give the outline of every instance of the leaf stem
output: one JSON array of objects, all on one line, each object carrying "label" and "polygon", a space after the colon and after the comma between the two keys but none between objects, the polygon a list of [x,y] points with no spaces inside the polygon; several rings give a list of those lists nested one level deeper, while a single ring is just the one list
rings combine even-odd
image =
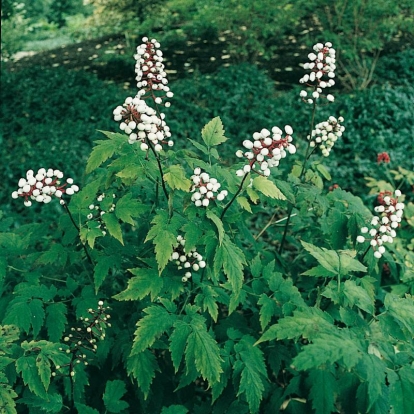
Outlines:
[{"label": "leaf stem", "polygon": [[151,149],[154,155],[157,162],[157,163],[161,178],[161,183],[163,190],[164,193],[168,201],[168,192],[166,188],[164,179],[164,175],[161,163],[159,157],[158,153],[155,150],[151,142],[148,141],[149,146]]}]

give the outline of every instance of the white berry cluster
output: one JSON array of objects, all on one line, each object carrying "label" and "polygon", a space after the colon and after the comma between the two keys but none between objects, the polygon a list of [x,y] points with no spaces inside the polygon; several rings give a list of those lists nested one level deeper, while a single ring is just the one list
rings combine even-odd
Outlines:
[{"label": "white berry cluster", "polygon": [[206,264],[201,255],[197,253],[196,248],[191,249],[191,251],[187,252],[185,250],[185,246],[186,240],[179,234],[176,239],[177,243],[175,247],[171,256],[170,260],[175,262],[179,270],[186,270],[185,274],[182,278],[182,282],[187,282],[190,277],[191,279],[192,275],[190,270],[197,271],[201,268],[205,268]]},{"label": "white berry cluster", "polygon": [[146,102],[138,97],[127,97],[123,105],[114,109],[113,113],[115,121],[121,121],[119,128],[129,135],[128,141],[131,145],[139,141],[141,150],[147,151],[149,147],[147,142],[151,142],[154,146],[154,150],[158,152],[162,150],[162,144],[166,143],[170,146],[173,146],[173,141],[169,140],[171,133],[169,128],[164,121],[165,114],[161,113],[159,117],[157,113],[153,108],[148,106]]},{"label": "white berry cluster", "polygon": [[64,175],[61,171],[51,169],[40,168],[36,174],[35,174],[33,170],[28,170],[26,174],[26,178],[21,178],[18,183],[19,189],[12,193],[12,198],[16,199],[20,197],[24,197],[24,205],[28,207],[32,205],[32,200],[46,204],[50,202],[54,196],[60,200],[60,204],[65,204],[65,202],[62,198],[63,194],[71,195],[79,191],[79,187],[73,183],[73,178],[67,178],[65,183],[60,182]]},{"label": "white berry cluster", "polygon": [[74,366],[81,363],[88,366],[87,356],[84,351],[87,350],[95,353],[98,347],[97,345],[98,339],[103,340],[105,339],[105,327],[111,327],[111,323],[108,322],[111,317],[111,315],[107,313],[110,308],[104,306],[104,302],[99,300],[97,309],[88,308],[88,312],[92,317],[81,317],[82,327],[72,327],[71,332],[63,338],[64,342],[68,343],[69,348],[64,351],[62,347],[58,349],[72,355],[71,361],[67,364],[61,366],[57,364],[55,367],[56,371],[52,372],[51,375],[56,376],[58,372],[61,375],[65,375],[65,370],[71,377],[75,376]]},{"label": "white berry cluster", "polygon": [[[157,105],[162,104],[163,97],[172,98],[173,94],[167,85],[168,83],[167,76],[163,62],[163,54],[161,50],[159,50],[160,44],[155,39],[149,40],[146,36],[142,40],[143,43],[137,47],[137,53],[133,56],[136,60],[136,64],[135,68],[138,91],[137,96],[142,96],[148,93],[153,94],[157,91],[162,91],[163,96],[157,96],[154,100]],[[166,102],[163,104],[166,108],[170,106],[170,102]]]},{"label": "white berry cluster", "polygon": [[305,70],[310,70],[310,74],[306,74],[298,81],[301,83],[313,88],[313,91],[309,97],[306,90],[301,90],[300,95],[304,101],[311,104],[321,96],[325,96],[328,101],[333,102],[335,97],[331,94],[323,95],[323,89],[334,86],[335,82],[334,80],[336,65],[335,66],[336,58],[336,51],[332,47],[332,43],[327,42],[323,45],[322,43],[318,43],[313,46],[314,52],[310,53],[308,56],[310,62],[305,63],[303,66]]},{"label": "white berry cluster", "polygon": [[105,223],[102,219],[103,214],[110,213],[114,212],[115,208],[115,204],[110,201],[115,199],[117,195],[113,194],[109,201],[105,200],[107,196],[103,193],[98,196],[97,200],[94,204],[90,204],[88,208],[91,212],[87,216],[87,220],[94,220],[98,221],[98,228],[102,229],[103,236],[107,235],[106,234],[106,227]]},{"label": "white berry cluster", "polygon": [[194,175],[191,176],[191,180],[193,181],[193,185],[191,189],[192,194],[191,199],[197,207],[206,207],[209,205],[210,201],[215,199],[221,202],[228,194],[227,190],[223,190],[217,194],[218,191],[221,185],[215,178],[211,178],[206,172],[201,172],[201,169],[197,167],[194,170]]},{"label": "white berry cluster", "polygon": [[236,156],[240,158],[247,158],[248,162],[242,169],[236,171],[236,176],[243,176],[251,171],[254,171],[265,176],[270,176],[270,168],[278,166],[281,159],[286,157],[287,153],[294,154],[297,148],[292,143],[292,138],[293,130],[291,126],[285,125],[285,135],[282,130],[275,125],[272,129],[272,135],[268,129],[263,129],[259,132],[253,133],[253,141],[249,140],[243,141],[243,145],[248,151],[237,150]]},{"label": "white berry cluster", "polygon": [[342,134],[345,129],[346,128],[340,124],[344,121],[343,117],[336,118],[331,115],[328,120],[320,123],[316,125],[315,129],[312,132],[312,136],[308,135],[307,138],[310,142],[311,147],[319,146],[321,151],[324,156],[328,156],[331,150],[338,138],[342,136]]},{"label": "white berry cluster", "polygon": [[372,217],[371,224],[371,228],[365,227],[361,228],[361,233],[365,234],[365,236],[359,235],[356,240],[360,243],[364,243],[365,241],[369,241],[374,250],[374,256],[379,259],[384,254],[385,250],[384,243],[392,243],[394,238],[396,237],[396,230],[399,226],[403,215],[404,203],[398,201],[398,199],[401,195],[401,191],[396,189],[394,193],[395,197],[394,199],[391,192],[380,193],[378,199],[381,204],[374,209],[380,215]]}]

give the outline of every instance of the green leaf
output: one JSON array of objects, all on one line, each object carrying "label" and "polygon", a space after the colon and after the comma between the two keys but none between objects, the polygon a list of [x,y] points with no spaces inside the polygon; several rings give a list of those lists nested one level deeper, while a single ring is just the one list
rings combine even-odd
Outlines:
[{"label": "green leaf", "polygon": [[261,305],[259,312],[260,314],[260,322],[262,330],[264,330],[270,322],[272,317],[276,314],[277,307],[275,302],[274,299],[270,298],[264,293],[260,296],[258,303],[258,305]]},{"label": "green leaf", "polygon": [[216,117],[209,122],[209,123],[205,125],[201,132],[202,138],[207,147],[211,147],[216,146],[226,141],[228,139],[224,135],[224,131],[222,123],[220,117]]},{"label": "green leaf", "polygon": [[130,355],[127,359],[127,371],[129,375],[133,375],[134,378],[136,378],[139,387],[143,393],[145,399],[147,399],[150,391],[150,387],[155,376],[155,372],[160,370],[155,356],[152,352],[147,349],[134,355]]},{"label": "green leaf", "polygon": [[131,356],[142,352],[153,344],[157,338],[161,336],[164,332],[171,328],[174,322],[174,316],[170,315],[163,307],[155,305],[144,309],[145,316],[137,322],[138,327],[135,332],[135,336],[131,353]]},{"label": "green leaf", "polygon": [[15,414],[17,413],[16,408],[16,403],[14,399],[18,397],[18,395],[8,384],[2,383],[0,387],[0,409],[3,409],[2,414]]},{"label": "green leaf", "polygon": [[132,194],[129,192],[117,201],[115,208],[115,214],[118,219],[128,224],[135,225],[133,218],[139,217],[149,212],[150,207],[144,204],[139,201],[132,198]]},{"label": "green leaf", "polygon": [[302,275],[318,277],[335,277],[338,275],[337,274],[328,270],[324,267],[320,265],[317,266],[312,268],[302,273]]},{"label": "green leaf", "polygon": [[36,357],[32,355],[28,356],[22,356],[16,360],[16,369],[17,373],[21,373],[23,380],[24,384],[36,395],[43,398],[47,397],[46,391],[39,374],[39,371],[36,365]]},{"label": "green leaf", "polygon": [[266,196],[275,199],[281,200],[285,200],[286,198],[282,193],[276,186],[274,183],[267,178],[259,175],[253,179],[253,187],[257,190],[259,191]]},{"label": "green leaf", "polygon": [[61,338],[65,329],[67,321],[66,315],[67,311],[67,308],[65,304],[61,302],[56,303],[52,303],[46,307],[46,319],[45,324],[48,332],[49,340],[53,342],[58,342]]},{"label": "green leaf", "polygon": [[405,414],[414,412],[414,396],[413,392],[414,386],[414,371],[412,367],[408,366],[404,366],[395,373],[389,370],[387,378],[390,383],[390,397],[393,414]]},{"label": "green leaf", "polygon": [[100,256],[95,264],[94,273],[95,293],[97,294],[102,284],[108,275],[109,271],[110,268],[113,267],[114,260],[114,256]]},{"label": "green leaf", "polygon": [[215,340],[207,331],[205,324],[205,320],[202,316],[195,314],[192,319],[190,325],[192,331],[188,337],[185,354],[185,358],[188,372],[188,367],[194,365],[204,380],[207,380],[211,385],[220,381],[220,375],[223,371],[221,365],[220,348]]},{"label": "green leaf", "polygon": [[60,413],[62,412],[63,406],[62,395],[57,393],[47,394],[47,398],[41,398],[35,395],[27,393],[25,397],[19,399],[19,404],[23,404],[29,407],[33,407],[39,409],[34,412]]},{"label": "green leaf", "polygon": [[322,164],[316,164],[316,168],[326,180],[330,181],[332,179],[330,174],[327,168]]},{"label": "green leaf", "polygon": [[110,139],[108,140],[100,140],[95,142],[96,145],[93,149],[88,160],[86,168],[86,173],[88,174],[96,169],[116,152],[127,142],[127,138],[123,135],[118,133],[114,133],[101,131]]},{"label": "green leaf", "polygon": [[332,332],[335,328],[332,319],[328,314],[316,308],[310,308],[305,311],[295,311],[293,316],[281,318],[277,324],[271,326],[262,336],[257,342],[257,344],[262,342],[276,339],[280,340],[285,339],[295,339],[302,337],[311,340],[322,332]]},{"label": "green leaf", "polygon": [[336,411],[334,397],[336,393],[335,385],[336,381],[335,377],[330,371],[323,369],[313,369],[309,371],[307,381],[310,386],[310,391],[309,396],[312,401],[312,406],[317,414],[329,414]]},{"label": "green leaf", "polygon": [[168,407],[163,407],[161,411],[161,414],[186,414],[188,413],[188,409],[185,406],[181,405],[172,405]]},{"label": "green leaf", "polygon": [[204,285],[202,289],[202,293],[198,294],[195,299],[195,303],[202,308],[203,311],[208,311],[214,322],[217,322],[218,312],[218,307],[217,300],[218,294],[212,287],[208,285]]},{"label": "green leaf", "polygon": [[371,314],[375,313],[374,312],[374,301],[363,287],[357,285],[355,281],[351,280],[345,280],[343,287],[343,292],[348,302],[350,307],[352,307],[355,305],[361,309]]},{"label": "green leaf", "polygon": [[187,178],[184,170],[181,165],[172,165],[164,175],[164,179],[169,186],[173,190],[177,189],[182,191],[189,192],[192,185],[192,182]]},{"label": "green leaf", "polygon": [[257,204],[260,198],[259,199],[259,194],[250,187],[248,187],[247,186],[246,191],[249,196],[252,203]]},{"label": "green leaf", "polygon": [[42,264],[50,264],[54,263],[60,266],[65,266],[67,259],[67,253],[65,247],[60,244],[54,243],[56,244],[52,244],[51,248],[43,253],[39,258],[38,257],[37,263]]},{"label": "green leaf", "polygon": [[215,269],[218,270],[222,267],[230,283],[233,290],[233,293],[237,295],[240,290],[241,290],[244,277],[243,274],[243,267],[246,263],[245,257],[243,251],[234,244],[226,234],[225,234],[221,245],[218,245],[215,256]]},{"label": "green leaf", "polygon": [[160,210],[151,222],[153,225],[148,233],[145,241],[152,240],[155,245],[156,258],[158,265],[160,275],[170,259],[174,247],[177,243],[177,232],[181,223],[173,217],[170,221],[167,211]]},{"label": "green leaf", "polygon": [[192,330],[189,324],[179,319],[174,325],[174,330],[170,336],[170,347],[171,357],[176,373],[179,369],[183,355],[184,355],[185,347],[187,343],[189,335],[191,334]]},{"label": "green leaf", "polygon": [[109,232],[109,234],[119,241],[123,246],[123,241],[122,230],[119,222],[117,218],[114,214],[110,213],[107,213],[102,216],[101,217],[106,226],[106,227]]},{"label": "green leaf", "polygon": [[120,301],[133,300],[142,300],[145,296],[150,295],[151,297],[151,301],[155,301],[162,289],[164,284],[162,276],[161,278],[156,269],[148,268],[137,268],[128,270],[135,276],[129,279],[127,288],[122,292],[114,296],[115,299]]},{"label": "green leaf", "polygon": [[80,403],[75,403],[75,406],[78,412],[78,414],[99,414],[99,413],[96,409],[92,408]]},{"label": "green leaf", "polygon": [[188,139],[196,148],[200,150],[203,154],[208,155],[209,153],[208,148],[203,145],[199,143],[198,142],[191,139]]},{"label": "green leaf", "polygon": [[363,349],[360,343],[345,330],[332,330],[328,333],[320,333],[312,339],[312,343],[305,346],[302,350],[293,360],[293,365],[299,370],[308,370],[314,368],[319,368],[325,365],[333,365],[336,363],[344,364],[347,370],[352,369],[359,361],[364,353]]},{"label": "green leaf", "polygon": [[246,334],[234,347],[236,352],[237,360],[234,366],[235,372],[241,371],[240,383],[237,396],[244,394],[249,406],[251,413],[257,413],[258,412],[265,388],[265,381],[267,381],[267,372],[263,354],[259,347],[254,347],[254,338]]},{"label": "green leaf", "polygon": [[223,244],[222,243],[225,232],[222,221],[221,221],[219,217],[212,212],[211,210],[207,210],[206,215],[216,226],[218,231],[219,241],[219,245]]},{"label": "green leaf", "polygon": [[104,236],[103,235],[101,228],[95,227],[97,228],[88,228],[82,227],[80,230],[80,238],[82,243],[85,244],[87,243],[90,247],[92,250],[94,247],[94,245],[96,238]]},{"label": "green leaf", "polygon": [[384,304],[390,315],[391,315],[396,319],[414,336],[414,301],[413,297],[400,298],[396,296],[391,294],[387,294],[385,298]]},{"label": "green leaf", "polygon": [[236,200],[240,206],[241,207],[245,210],[249,212],[250,213],[252,213],[252,211],[251,207],[247,198],[242,196],[238,196]]},{"label": "green leaf", "polygon": [[118,413],[128,408],[129,404],[121,399],[126,392],[126,387],[124,382],[120,380],[116,380],[112,381],[107,381],[103,398],[104,404],[108,411],[114,413]]}]

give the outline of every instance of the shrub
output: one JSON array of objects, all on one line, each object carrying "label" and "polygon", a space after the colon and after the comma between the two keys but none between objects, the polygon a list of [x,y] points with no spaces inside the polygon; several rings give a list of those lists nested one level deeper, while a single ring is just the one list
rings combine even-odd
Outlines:
[{"label": "shrub", "polygon": [[220,118],[215,116],[201,131],[201,140],[194,137],[173,151],[168,117],[160,109],[172,99],[157,42],[145,38],[137,50],[138,94],[112,110],[122,133],[107,132],[97,141],[86,163],[87,184],[79,189],[75,180],[57,169],[28,170],[11,195],[15,203],[38,203],[41,211],[32,222],[16,224],[6,219],[1,235],[0,361],[2,368],[1,407],[8,412],[113,412],[190,413],[259,412],[316,413],[404,413],[414,411],[413,389],[414,281],[413,264],[414,203],[397,188],[413,175],[398,177],[376,196],[376,209],[367,208],[359,197],[339,188],[323,189],[331,175],[322,162],[323,155],[334,151],[345,134],[342,117],[322,117],[319,110],[328,98],[325,78],[334,76],[334,51],[329,43],[315,45],[311,61],[324,67],[320,76],[312,67],[302,96],[310,110],[309,135],[297,153],[295,132],[289,124],[279,127],[269,124],[241,142],[232,143],[237,162],[222,160],[221,147],[230,142]]}]

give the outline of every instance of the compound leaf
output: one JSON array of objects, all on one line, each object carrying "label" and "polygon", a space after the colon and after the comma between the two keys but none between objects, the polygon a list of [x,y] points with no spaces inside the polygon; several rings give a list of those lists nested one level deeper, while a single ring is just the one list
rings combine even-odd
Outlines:
[{"label": "compound leaf", "polygon": [[121,399],[126,392],[126,387],[124,382],[120,380],[115,380],[113,381],[107,381],[104,394],[103,395],[103,399],[105,406],[109,412],[115,413],[119,413],[119,412],[128,408],[129,404]]}]

